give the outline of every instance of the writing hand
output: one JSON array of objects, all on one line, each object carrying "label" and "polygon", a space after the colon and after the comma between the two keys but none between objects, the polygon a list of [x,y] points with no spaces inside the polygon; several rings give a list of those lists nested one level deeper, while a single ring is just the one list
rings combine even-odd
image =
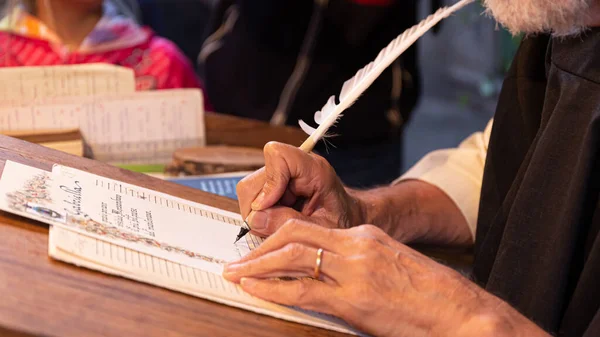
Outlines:
[{"label": "writing hand", "polygon": [[274,233],[280,225],[289,219],[304,219],[330,227],[347,227],[358,221],[362,207],[357,199],[350,196],[347,192],[333,169],[325,159],[315,154],[305,152],[295,147],[281,143],[271,142],[264,147],[265,167],[248,176],[237,184],[237,191],[241,213],[244,219],[248,218],[249,224],[254,233],[265,236]]}]

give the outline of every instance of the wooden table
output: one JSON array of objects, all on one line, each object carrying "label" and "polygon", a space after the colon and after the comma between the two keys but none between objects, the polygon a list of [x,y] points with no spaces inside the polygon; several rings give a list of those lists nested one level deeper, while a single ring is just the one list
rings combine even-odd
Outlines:
[{"label": "wooden table", "polygon": [[217,113],[207,113],[205,116],[207,145],[219,145],[240,146],[256,148],[262,148],[268,141],[278,141],[296,146],[300,146],[307,136],[300,128],[288,126],[271,126],[269,123]]},{"label": "wooden table", "polygon": [[[0,212],[0,336],[170,336],[342,336],[340,334],[259,315],[156,287],[83,269],[50,259],[47,252],[48,226]],[[229,199],[124,170],[91,160],[70,155],[0,135],[0,172],[6,159],[48,170],[55,162],[111,178],[134,184],[231,211],[238,211],[237,203]],[[227,124],[229,128],[235,128],[234,124]]]},{"label": "wooden table", "polygon": [[[149,336],[316,336],[344,336],[338,333],[310,327],[255,314],[160,288],[80,268],[50,259],[48,255],[48,226],[0,211],[0,336]],[[237,212],[239,206],[233,200],[110,166],[99,162],[70,155],[12,138],[0,135],[0,174],[6,159],[47,170],[55,163],[65,165],[227,210]],[[208,144],[221,144],[261,148],[267,141],[274,140],[299,145],[306,136],[298,129],[287,127],[272,127],[267,124],[213,113],[206,118]],[[423,251],[459,266],[470,265],[471,255],[450,255],[445,251],[429,250],[426,246]]]}]

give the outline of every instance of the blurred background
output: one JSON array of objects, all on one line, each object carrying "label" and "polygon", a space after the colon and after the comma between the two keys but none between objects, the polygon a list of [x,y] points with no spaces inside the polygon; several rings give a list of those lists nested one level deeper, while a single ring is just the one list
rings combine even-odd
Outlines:
[{"label": "blurred background", "polygon": [[[520,39],[512,37],[484,14],[480,3],[468,7],[441,23],[434,32],[430,32],[418,41],[417,52],[417,62],[420,75],[418,99],[402,131],[401,158],[399,172],[403,172],[430,150],[455,146],[472,132],[483,129],[493,113],[504,75]],[[199,62],[201,50],[210,34],[224,36],[228,33],[225,22],[215,22],[229,16],[213,14],[215,10],[222,10],[235,0],[105,0],[111,3],[120,14],[133,19],[139,24],[150,27],[156,34],[172,41],[183,53],[202,81],[204,75]],[[440,6],[452,4],[453,0],[416,0],[416,21],[424,18]],[[265,5],[266,1],[258,0],[250,4]],[[217,106],[216,112],[229,113],[231,111],[219,111]],[[394,1],[377,1],[383,3],[389,3]],[[1,0],[6,4],[12,0]]]},{"label": "blurred background", "polygon": [[[482,5],[473,5],[463,10],[458,14],[443,21],[437,33],[430,32],[418,42],[418,61],[422,75],[421,94],[419,101],[404,132],[404,145],[402,171],[407,169],[425,154],[431,150],[458,145],[460,141],[474,131],[483,129],[493,114],[504,74],[518,45],[518,40],[512,37],[492,20],[484,15]],[[205,25],[210,19],[215,0],[139,0],[137,4],[139,8],[136,12],[141,22],[152,27],[157,33],[175,42],[192,61],[196,59],[202,46]],[[418,18],[422,19],[434,11],[434,4],[447,5],[455,2],[448,0],[438,2],[426,0],[418,0]],[[131,0],[122,0],[134,8],[136,4]]]}]

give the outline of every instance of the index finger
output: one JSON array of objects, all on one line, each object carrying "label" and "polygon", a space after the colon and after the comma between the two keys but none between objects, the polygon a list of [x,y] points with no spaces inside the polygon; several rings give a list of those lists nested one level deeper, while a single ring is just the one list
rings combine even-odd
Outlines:
[{"label": "index finger", "polygon": [[315,182],[321,167],[315,158],[309,154],[291,145],[274,142],[269,142],[264,146],[265,167],[259,170],[238,183],[237,190],[241,213],[245,219],[252,210],[258,211],[267,209],[278,203],[284,195],[290,183],[295,183],[297,193],[305,197],[311,197],[317,187]]},{"label": "index finger", "polygon": [[247,176],[238,183],[236,187],[236,191],[238,198],[239,205],[241,214],[243,219],[247,218],[251,210],[251,205],[264,186],[266,180],[265,171],[264,167],[260,169]]},{"label": "index finger", "polygon": [[338,231],[320,226],[316,224],[304,221],[292,219],[286,222],[283,226],[267,239],[259,246],[240,259],[227,265],[233,265],[243,263],[260,257],[271,252],[278,250],[291,243],[298,243],[317,248],[322,248],[327,251],[343,256],[353,253],[355,248],[352,242],[348,242],[344,239],[354,239],[353,235],[349,235],[347,231]]}]

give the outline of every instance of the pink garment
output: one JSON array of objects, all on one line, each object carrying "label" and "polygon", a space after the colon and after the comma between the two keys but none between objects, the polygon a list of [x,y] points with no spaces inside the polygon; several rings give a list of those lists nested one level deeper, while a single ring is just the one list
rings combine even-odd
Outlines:
[{"label": "pink garment", "polygon": [[[140,27],[131,20],[119,16],[115,17],[108,15],[102,18],[77,50],[69,50],[41,21],[19,9],[13,15],[11,24],[0,23],[0,67],[37,66],[94,63],[107,63],[134,69],[137,90],[146,90],[180,88],[203,88],[189,62],[175,44],[154,34],[149,28]],[[210,104],[205,100],[205,110],[211,110]]]}]

